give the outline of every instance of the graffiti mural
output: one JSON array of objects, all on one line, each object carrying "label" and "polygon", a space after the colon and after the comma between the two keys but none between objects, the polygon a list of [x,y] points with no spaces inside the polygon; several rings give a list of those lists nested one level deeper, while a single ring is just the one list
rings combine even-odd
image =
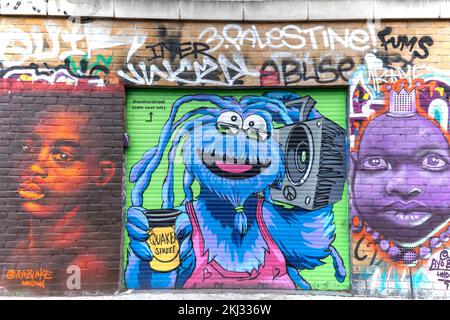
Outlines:
[{"label": "graffiti mural", "polygon": [[319,25],[315,25],[302,27],[298,25],[275,26],[267,30],[258,30],[258,27],[254,25],[248,26],[242,26],[238,24],[228,24],[220,28],[214,27],[209,27],[205,29],[199,34],[198,39],[203,40],[211,46],[211,51],[215,51],[224,47],[225,49],[232,48],[240,52],[243,47],[249,47],[253,49],[262,49],[266,48],[277,49],[287,48],[293,50],[300,50],[305,49],[309,51],[317,50],[322,46],[333,51],[338,47],[348,48],[357,51],[365,51],[376,45],[375,24],[369,21],[362,28],[335,30],[336,28]]},{"label": "graffiti mural", "polygon": [[17,81],[32,81],[54,83],[77,84],[81,79],[91,84],[95,84],[100,86],[104,86],[106,77],[109,72],[108,67],[111,61],[112,57],[111,57],[106,60],[101,56],[96,57],[96,62],[91,63],[84,57],[77,62],[75,58],[69,57],[65,59],[64,64],[56,66],[51,66],[46,63],[39,65],[35,63],[32,63],[27,66],[17,66],[6,68],[0,70],[0,77],[3,79],[11,79]]},{"label": "graffiti mural", "polygon": [[3,248],[0,258],[2,274],[1,286],[7,293],[32,291],[36,293],[62,292],[75,290],[89,292],[115,291],[118,284],[120,257],[122,178],[123,113],[121,109],[123,102],[123,91],[118,87],[100,88],[86,84],[75,86],[7,81],[3,79],[0,96],[2,120],[1,132],[4,136],[1,160],[7,173],[2,174],[1,207],[2,229],[0,239]]},{"label": "graffiti mural", "polygon": [[[180,95],[150,91],[144,96],[130,94],[128,101],[128,125],[131,141],[131,147],[128,154],[128,201],[125,276],[126,288],[217,288],[348,289],[345,196],[342,200],[345,180],[345,119],[344,104],[335,103],[321,108],[314,95],[300,95],[294,92],[262,92],[238,97],[221,94],[204,93]],[[142,136],[158,138],[155,144],[148,144],[148,139],[140,140]],[[340,120],[340,125],[326,117],[327,113]],[[336,100],[344,102],[342,91],[338,91]],[[321,272],[322,265],[327,265],[327,275]],[[336,224],[343,228],[343,233],[337,233]],[[318,272],[324,278],[313,276]],[[139,144],[133,150],[133,143]]]},{"label": "graffiti mural", "polygon": [[[354,280],[368,280],[366,290],[383,295],[406,294],[412,296],[446,296],[447,286],[433,279],[432,271],[447,272],[437,267],[447,251],[440,251],[448,245],[450,228],[450,159],[448,125],[449,81],[430,76],[423,79],[400,80],[382,85],[379,92],[374,91],[372,86],[356,85],[353,92],[351,122],[352,141],[350,182],[353,235],[353,258],[355,269]],[[432,254],[442,257],[430,259]]]},{"label": "graffiti mural", "polygon": [[[0,263],[1,267],[0,292],[55,292],[79,290],[94,292],[119,288],[118,264],[124,276],[121,285],[130,288],[271,288],[327,290],[349,290],[351,277],[353,293],[372,296],[449,297],[449,126],[450,58],[446,45],[450,40],[447,21],[399,21],[303,21],[258,23],[215,21],[162,21],[76,17],[83,8],[91,15],[102,16],[102,1],[70,0],[30,1],[0,1],[0,58],[0,162]],[[130,87],[127,105],[128,136],[123,137],[123,88]],[[126,173],[122,173],[123,144],[127,145]],[[61,17],[29,17],[47,12]],[[346,210],[349,202],[351,212],[349,224]],[[126,184],[126,198],[122,193],[122,184]]]},{"label": "graffiti mural", "polygon": [[422,36],[419,38],[416,36],[409,37],[408,35],[392,35],[392,27],[387,27],[382,30],[378,32],[378,37],[381,42],[381,48],[382,46],[386,52],[390,46],[394,49],[407,50],[412,53],[413,57],[421,59],[426,59],[429,55],[429,49],[434,43],[433,39],[429,36]]},{"label": "graffiti mural", "polygon": [[[168,31],[164,25],[160,25],[159,38],[167,41],[147,45],[149,59],[131,62],[117,72],[125,83],[133,85],[150,85],[164,80],[181,85],[206,84],[224,86],[243,85],[245,77],[260,78],[260,85],[291,85],[312,80],[317,83],[334,83],[340,80],[348,81],[347,74],[357,65],[352,57],[330,54],[337,50],[345,49],[360,53],[376,47],[377,42],[374,23],[368,22],[363,29],[354,29],[336,30],[322,26],[312,26],[308,28],[302,28],[296,25],[288,25],[280,27],[274,27],[265,32],[261,31],[254,25],[246,29],[239,24],[227,24],[220,30],[214,26],[203,29],[195,40],[183,42],[176,40],[181,37],[182,30]],[[272,50],[272,56],[255,68],[248,66],[246,54],[244,48],[252,48],[252,50]],[[328,51],[326,55],[320,55],[320,50]],[[276,57],[277,53],[281,53],[281,57]],[[274,81],[273,77],[279,80]]]},{"label": "graffiti mural", "polygon": [[[186,22],[181,23],[163,22],[138,22],[75,17],[79,4],[94,15],[100,8],[100,3],[83,0],[66,1],[61,6],[54,0],[50,6],[59,14],[63,14],[69,18],[52,18],[44,23],[19,21],[11,24],[5,17],[0,29],[0,57],[3,72],[12,67],[25,68],[32,65],[31,69],[40,68],[43,72],[55,74],[60,81],[75,82],[80,76],[93,82],[111,84],[123,83],[128,86],[249,86],[286,86],[347,85],[350,78],[359,66],[369,63],[382,64],[382,70],[376,71],[376,76],[385,77],[412,69],[447,63],[446,56],[432,52],[442,50],[440,44],[448,42],[447,34],[434,32],[419,35],[404,31],[402,24],[398,22],[382,23],[376,20],[346,23],[345,28],[337,22],[306,22],[291,24],[208,23]],[[27,74],[31,79],[53,78],[31,70]],[[22,0],[20,8],[33,11],[32,6]],[[422,29],[422,25],[417,21],[411,29]],[[445,26],[441,25],[434,30],[442,30]],[[14,2],[8,2],[11,10]]]}]

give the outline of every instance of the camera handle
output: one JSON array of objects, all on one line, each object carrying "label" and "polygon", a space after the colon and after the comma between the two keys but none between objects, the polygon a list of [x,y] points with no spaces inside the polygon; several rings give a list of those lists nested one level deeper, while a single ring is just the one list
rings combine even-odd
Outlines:
[{"label": "camera handle", "polygon": [[300,114],[299,118],[299,122],[307,121],[310,113],[314,106],[315,106],[316,102],[311,96],[304,96],[304,97],[286,102],[285,105],[288,107],[297,107],[299,110]]}]

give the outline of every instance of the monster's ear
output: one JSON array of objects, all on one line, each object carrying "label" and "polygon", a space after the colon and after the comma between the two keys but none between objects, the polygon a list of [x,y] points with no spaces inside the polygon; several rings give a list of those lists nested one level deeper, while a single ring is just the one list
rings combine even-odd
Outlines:
[{"label": "monster's ear", "polygon": [[263,93],[263,96],[272,99],[276,99],[284,102],[292,100],[299,99],[300,97],[299,95],[293,92],[287,91],[270,91],[272,92],[267,92]]},{"label": "monster's ear", "polygon": [[298,121],[302,122],[308,120],[311,113],[316,103],[316,102],[312,97],[308,96],[304,96],[304,97],[286,102],[285,105],[290,108],[294,108],[298,109],[299,113],[299,116]]}]

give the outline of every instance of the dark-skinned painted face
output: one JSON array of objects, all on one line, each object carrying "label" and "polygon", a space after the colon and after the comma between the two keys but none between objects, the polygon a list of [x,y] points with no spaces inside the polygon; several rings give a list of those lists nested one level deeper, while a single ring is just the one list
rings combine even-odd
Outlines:
[{"label": "dark-skinned painted face", "polygon": [[357,155],[352,155],[354,178],[352,188],[353,203],[358,213],[369,225],[387,238],[403,245],[417,245],[424,242],[446,224],[450,217],[450,158],[449,143],[439,127],[435,123],[420,115],[398,118],[384,114],[369,122],[360,141],[360,147]]}]

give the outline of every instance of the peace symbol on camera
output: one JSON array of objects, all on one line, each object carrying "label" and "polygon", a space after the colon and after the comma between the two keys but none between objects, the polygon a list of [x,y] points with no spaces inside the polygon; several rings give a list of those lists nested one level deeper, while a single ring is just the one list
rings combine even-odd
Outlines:
[{"label": "peace symbol on camera", "polygon": [[291,186],[286,186],[283,190],[283,194],[286,199],[290,201],[294,200],[297,196],[296,189]]}]

